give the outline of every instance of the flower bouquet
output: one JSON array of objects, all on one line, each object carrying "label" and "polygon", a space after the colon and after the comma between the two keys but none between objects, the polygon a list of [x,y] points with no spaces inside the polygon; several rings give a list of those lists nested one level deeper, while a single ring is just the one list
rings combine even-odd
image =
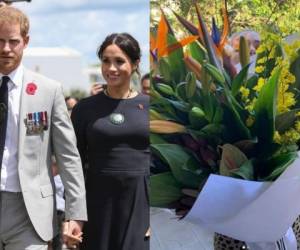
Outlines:
[{"label": "flower bouquet", "polygon": [[300,164],[298,158],[298,144],[300,137],[300,105],[298,101],[300,78],[298,66],[300,59],[299,44],[286,45],[273,34],[267,34],[258,50],[254,75],[248,73],[250,67],[248,46],[244,38],[240,39],[240,60],[242,69],[237,73],[224,49],[229,28],[229,23],[225,7],[223,11],[224,20],[222,35],[214,22],[210,34],[197,6],[195,4],[199,25],[195,25],[175,13],[176,18],[192,35],[178,41],[163,12],[156,31],[151,36],[152,74],[150,122],[152,158],[151,169],[151,190],[150,201],[152,206],[167,207],[175,207],[178,214],[195,223],[200,224],[218,233],[244,241],[253,249],[277,249],[282,245],[295,250],[295,236],[290,227],[300,213],[300,200],[297,196],[300,192]]}]

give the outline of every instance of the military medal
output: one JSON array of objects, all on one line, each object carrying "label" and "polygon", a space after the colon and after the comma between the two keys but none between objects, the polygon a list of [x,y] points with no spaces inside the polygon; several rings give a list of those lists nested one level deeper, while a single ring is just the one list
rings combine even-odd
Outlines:
[{"label": "military medal", "polygon": [[47,111],[43,111],[45,112],[39,112],[29,113],[26,115],[26,119],[24,120],[26,128],[27,128],[26,133],[28,135],[30,135],[41,134],[43,131],[48,129],[48,124]]},{"label": "military medal", "polygon": [[119,113],[112,113],[110,116],[110,122],[113,124],[118,125],[124,123],[125,119],[123,114]]}]

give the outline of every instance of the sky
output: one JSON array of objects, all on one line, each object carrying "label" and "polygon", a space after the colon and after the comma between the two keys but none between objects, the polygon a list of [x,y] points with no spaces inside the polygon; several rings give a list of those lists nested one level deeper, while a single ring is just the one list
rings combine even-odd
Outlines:
[{"label": "sky", "polygon": [[149,0],[53,0],[31,0],[31,3],[15,3],[14,6],[21,9],[29,16],[31,24],[30,31],[30,47],[70,47],[82,53],[85,65],[99,63],[96,53],[97,49],[106,36],[115,32],[127,32],[134,36],[139,42],[142,52],[141,68],[142,72],[148,72],[149,66],[149,9]]}]

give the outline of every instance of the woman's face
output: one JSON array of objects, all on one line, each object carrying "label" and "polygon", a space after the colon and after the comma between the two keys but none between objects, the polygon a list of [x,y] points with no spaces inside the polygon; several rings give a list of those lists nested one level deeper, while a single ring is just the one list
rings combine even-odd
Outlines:
[{"label": "woman's face", "polygon": [[117,45],[113,44],[108,46],[107,46],[103,52],[101,61],[102,61],[101,67],[102,73],[102,74],[108,85],[113,86],[119,86],[125,84],[129,84],[132,73],[135,69],[136,65],[132,63],[130,59]]}]

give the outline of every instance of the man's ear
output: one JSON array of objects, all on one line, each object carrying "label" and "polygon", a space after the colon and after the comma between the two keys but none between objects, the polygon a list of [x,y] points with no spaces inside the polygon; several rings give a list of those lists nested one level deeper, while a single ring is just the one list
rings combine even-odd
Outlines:
[{"label": "man's ear", "polygon": [[28,34],[27,36],[23,38],[24,42],[24,47],[26,48],[28,46],[30,38]]}]

